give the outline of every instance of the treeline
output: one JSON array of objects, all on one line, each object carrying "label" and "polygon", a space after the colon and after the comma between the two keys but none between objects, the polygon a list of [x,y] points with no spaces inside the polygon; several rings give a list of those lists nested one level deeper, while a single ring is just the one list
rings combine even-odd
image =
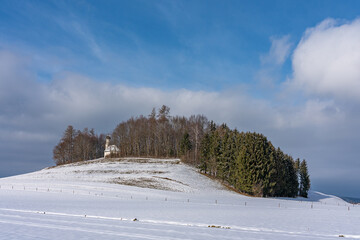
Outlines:
[{"label": "treeline", "polygon": [[298,158],[295,162],[292,157],[284,153],[278,148],[276,149],[266,137],[261,134],[255,133],[246,133],[235,130],[231,130],[224,124],[218,127],[211,121],[208,132],[204,136],[201,147],[201,155],[200,170],[209,175],[218,178],[232,186],[237,190],[241,192],[256,196],[289,197],[301,196],[306,197],[310,186],[310,181],[308,173],[306,161],[304,159],[301,163]]},{"label": "treeline", "polygon": [[70,124],[65,131],[59,143],[54,147],[53,152],[53,157],[55,161],[56,165],[60,165],[70,163],[81,161],[94,159],[98,158],[103,157],[105,144],[105,134],[96,135],[93,129],[89,130],[86,128],[82,131],[74,129]]},{"label": "treeline", "polygon": [[[279,196],[294,197],[298,195],[306,197],[310,186],[310,181],[306,161],[294,160],[292,157],[275,148],[267,138],[261,134],[240,132],[228,128],[225,124],[218,126],[203,115],[194,115],[189,117],[177,116],[170,116],[170,108],[164,105],[156,111],[155,107],[149,115],[132,118],[117,125],[111,135],[111,144],[116,145],[121,151],[115,155],[110,156],[123,157],[129,156],[146,157],[172,157],[181,158],[183,162],[197,166],[203,173],[221,180],[241,192],[256,196]],[[103,157],[104,152],[105,134],[95,135],[94,130],[88,130],[78,131],[69,126],[66,130],[62,139],[54,149],[54,157],[56,164],[61,164]]]},{"label": "treeline", "polygon": [[[114,144],[120,148],[120,157],[129,156],[165,157],[182,157],[182,161],[195,165],[199,163],[201,142],[208,126],[208,121],[206,117],[202,115],[193,115],[188,118],[178,116],[170,117],[170,108],[166,106],[162,106],[157,113],[154,108],[148,117],[142,116],[136,118],[132,118],[117,125],[112,134],[111,144]],[[189,143],[186,147],[182,143],[184,136],[187,136]]]}]

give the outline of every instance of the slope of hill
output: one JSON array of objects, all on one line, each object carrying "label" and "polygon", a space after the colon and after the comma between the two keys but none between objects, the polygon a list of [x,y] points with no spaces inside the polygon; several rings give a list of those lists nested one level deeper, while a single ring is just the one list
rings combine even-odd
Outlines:
[{"label": "slope of hill", "polygon": [[342,236],[355,239],[360,237],[359,223],[360,206],[349,204],[337,197],[310,191],[310,199],[260,198],[248,197],[229,191],[220,184],[198,173],[196,169],[183,164],[178,159],[159,159],[127,158],[125,159],[100,159],[44,169],[37,172],[0,179],[0,239],[98,239],[112,239],[116,238],[127,239],[336,239]]},{"label": "slope of hill", "polygon": [[50,182],[54,180],[57,181],[61,180],[75,182],[73,181],[86,182],[109,183],[122,185],[135,186],[143,188],[165,190],[177,192],[194,192],[207,190],[208,188],[223,189],[221,185],[208,179],[208,178],[197,173],[196,169],[190,167],[181,163],[179,159],[163,159],[141,158],[124,158],[120,159],[99,159],[90,161],[80,162],[48,168],[37,172],[11,178],[19,180],[30,178],[41,180],[45,179]]},{"label": "slope of hill", "polygon": [[344,201],[355,204],[360,204],[360,198],[350,197],[341,197]]}]

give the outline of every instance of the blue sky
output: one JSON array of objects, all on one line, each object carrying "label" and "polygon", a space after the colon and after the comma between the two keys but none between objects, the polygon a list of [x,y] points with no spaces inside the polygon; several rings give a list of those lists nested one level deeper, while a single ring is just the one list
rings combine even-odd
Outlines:
[{"label": "blue sky", "polygon": [[150,112],[152,108],[166,104],[170,106],[172,115],[204,114],[219,123],[224,122],[239,130],[263,132],[276,145],[294,157],[306,158],[309,164],[313,189],[346,196],[360,196],[357,184],[360,180],[358,173],[360,167],[358,150],[360,146],[357,133],[360,129],[360,99],[357,95],[360,90],[360,44],[359,1],[8,1],[0,0],[0,159],[1,165],[0,176],[7,176],[35,170],[52,164],[52,148],[56,144],[67,125],[71,124],[80,129],[85,127],[94,128],[99,132],[111,132],[118,123],[131,117]]},{"label": "blue sky", "polygon": [[[184,87],[188,89],[208,89],[215,90],[230,88],[234,85],[252,81],[260,65],[259,56],[267,52],[271,45],[270,38],[289,35],[291,43],[297,43],[306,28],[314,26],[326,18],[345,18],[351,20],[356,17],[356,7],[353,7],[354,2],[331,4],[331,1],[315,1],[311,3],[302,1],[294,1],[290,4],[286,1],[225,1],[221,3],[216,1],[84,1],[2,1],[0,20],[2,33],[1,39],[3,44],[13,44],[25,51],[38,63],[37,72],[39,80],[51,80],[54,74],[63,71],[75,71],[98,79],[129,84],[136,86],[146,86],[172,89]],[[62,61],[61,66],[57,62],[50,64],[56,66],[44,66],[44,57],[38,55],[48,55],[55,60]],[[286,75],[291,73],[289,64],[285,64],[279,81],[284,80]],[[138,66],[122,66],[126,64],[133,64]],[[149,62],[156,66],[149,67]],[[124,58],[129,62],[123,63]],[[140,78],[139,70],[143,73]]]},{"label": "blue sky", "polygon": [[[36,65],[37,77],[39,81],[51,81],[56,74],[62,71],[75,71],[97,79],[135,86],[145,86],[172,89],[183,88],[199,90],[203,89],[212,90],[231,88],[235,85],[252,82],[261,64],[259,56],[266,53],[271,45],[270,39],[289,35],[289,42],[296,45],[306,28],[314,26],[328,17],[353,20],[357,15],[355,1],[347,1],[340,3],[336,1],[316,1],[312,2],[296,1],[289,2],[285,1],[225,1],[221,3],[217,1],[41,1],[2,1],[1,16],[1,40],[4,47],[14,47],[18,50],[28,53]],[[283,81],[291,71],[291,64],[287,60],[279,73],[278,81]],[[49,65],[48,58],[53,58]]]}]

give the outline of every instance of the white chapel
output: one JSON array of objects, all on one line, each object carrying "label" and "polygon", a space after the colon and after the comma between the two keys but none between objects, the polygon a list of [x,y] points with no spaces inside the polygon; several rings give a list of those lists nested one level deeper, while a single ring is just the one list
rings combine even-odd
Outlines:
[{"label": "white chapel", "polygon": [[116,155],[120,153],[120,149],[115,145],[109,145],[111,138],[112,137],[108,136],[107,135],[105,143],[104,158],[114,156],[112,155]]}]

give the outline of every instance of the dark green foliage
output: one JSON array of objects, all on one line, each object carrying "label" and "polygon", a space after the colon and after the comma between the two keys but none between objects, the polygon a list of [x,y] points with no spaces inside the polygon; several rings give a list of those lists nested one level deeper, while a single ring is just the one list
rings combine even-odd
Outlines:
[{"label": "dark green foliage", "polygon": [[211,143],[210,134],[208,133],[206,133],[201,143],[201,149],[200,147],[201,152],[200,165],[199,167],[202,172],[207,173],[208,171],[209,166],[208,165],[208,159],[210,159],[210,153]]},{"label": "dark green foliage", "polygon": [[283,172],[282,180],[283,184],[283,188],[280,195],[284,194],[290,197],[294,197],[298,195],[298,179],[295,167],[294,166],[294,162],[291,156],[285,154],[283,160],[282,164]]},{"label": "dark green foliage", "polygon": [[297,195],[299,195],[300,181],[301,181],[300,178],[300,160],[298,157],[295,161],[294,169],[295,167],[295,169],[298,182],[299,183],[297,187]]},{"label": "dark green foliage", "polygon": [[189,158],[189,153],[192,148],[192,145],[190,139],[190,135],[186,132],[183,137],[180,143],[180,152],[182,156],[186,159]]},{"label": "dark green foliage", "polygon": [[309,189],[310,189],[310,178],[308,172],[307,164],[305,160],[305,159],[302,161],[301,162],[299,171],[300,175],[300,182],[299,195],[303,197],[307,198]]},{"label": "dark green foliage", "polygon": [[295,163],[291,156],[284,154],[280,149],[276,149],[266,137],[261,134],[255,133],[241,133],[236,130],[231,130],[224,124],[217,128],[210,122],[210,130],[204,137],[201,146],[201,161],[200,170],[206,173],[222,180],[242,192],[256,196],[276,196],[293,197],[297,196],[298,190],[298,178]]}]

